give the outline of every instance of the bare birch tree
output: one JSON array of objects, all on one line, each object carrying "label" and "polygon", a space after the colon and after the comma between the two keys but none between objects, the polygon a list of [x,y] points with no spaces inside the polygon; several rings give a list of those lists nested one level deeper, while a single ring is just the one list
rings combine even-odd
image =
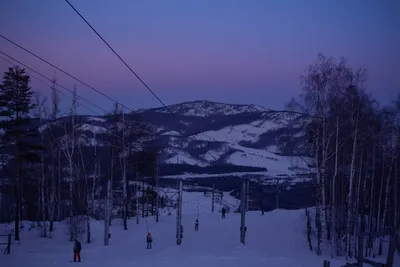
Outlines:
[{"label": "bare birch tree", "polygon": [[55,213],[56,209],[56,199],[59,204],[57,209],[61,210],[61,193],[57,199],[56,195],[57,190],[56,187],[56,181],[58,180],[57,187],[58,185],[58,192],[62,192],[61,191],[61,176],[60,174],[56,180],[57,173],[60,173],[61,168],[60,163],[60,148],[59,143],[55,134],[56,125],[59,113],[60,112],[59,107],[60,99],[59,94],[57,90],[56,84],[56,80],[57,79],[53,78],[51,90],[51,110],[49,116],[49,132],[48,136],[49,136],[47,145],[50,152],[50,175],[47,195],[49,203],[48,206],[48,211],[50,223],[49,232],[50,230],[50,238],[54,228]]},{"label": "bare birch tree", "polygon": [[[40,194],[38,194],[40,200],[38,205],[42,219],[41,230],[41,236],[47,237],[47,229],[46,206],[46,196],[45,192],[46,188],[46,178],[47,174],[45,170],[45,156],[43,150],[40,154],[40,177],[38,185],[39,185],[39,190]],[[40,93],[40,91],[36,91],[34,95],[35,103],[35,117],[39,119],[40,126],[44,126],[45,120],[47,116],[47,105],[46,107],[47,98]],[[42,147],[45,145],[44,141],[44,137],[45,131],[43,128],[40,132],[41,142]]]},{"label": "bare birch tree", "polygon": [[[348,66],[346,60],[342,59],[337,63],[332,59],[319,55],[317,62],[309,67],[306,74],[302,78],[303,92],[297,100],[290,102],[289,108],[304,115],[299,117],[306,130],[310,156],[314,157],[314,161],[311,165],[317,175],[315,181],[317,202],[314,214],[307,212],[307,228],[314,226],[310,224],[310,217],[314,216],[315,228],[309,234],[316,232],[316,246],[309,244],[318,254],[322,254],[322,245],[327,239],[336,255],[353,257],[358,248],[356,234],[361,231],[375,232],[394,227],[399,224],[399,210],[390,207],[398,206],[399,198],[398,194],[400,178],[396,166],[400,163],[398,158],[400,139],[398,133],[398,121],[394,118],[399,115],[398,101],[388,108],[381,108],[373,98],[364,91],[365,82],[368,76],[365,69],[355,69]],[[365,253],[371,255],[382,254],[381,238],[369,237]],[[376,242],[379,250],[374,250]]]},{"label": "bare birch tree", "polygon": [[[72,222],[74,214],[74,191],[75,173],[74,166],[75,168],[74,159],[75,155],[77,151],[78,138],[76,135],[76,130],[77,102],[76,87],[75,85],[73,92],[72,100],[69,117],[70,121],[64,124],[64,130],[65,134],[62,139],[62,150],[65,157],[68,163],[68,172],[69,194],[68,206],[69,212],[69,220]],[[70,231],[70,241],[74,240],[75,237],[73,231]]]}]

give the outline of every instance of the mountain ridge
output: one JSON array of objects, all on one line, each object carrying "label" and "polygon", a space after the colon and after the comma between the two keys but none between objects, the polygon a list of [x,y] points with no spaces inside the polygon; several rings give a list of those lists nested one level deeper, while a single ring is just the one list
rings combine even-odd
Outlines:
[{"label": "mountain ridge", "polygon": [[195,101],[187,101],[175,104],[169,105],[167,107],[162,107],[146,109],[141,109],[141,112],[147,111],[169,113],[178,113],[181,115],[191,116],[206,117],[214,115],[221,115],[223,114],[214,114],[223,109],[227,112],[223,115],[231,115],[242,113],[261,112],[270,110],[266,108],[261,106],[250,104],[230,104],[205,100],[197,100]]},{"label": "mountain ridge", "polygon": [[[283,111],[276,111],[253,105],[227,104],[201,100],[167,106],[173,111],[173,116],[163,108],[152,108],[124,115],[125,121],[133,124],[138,123],[145,124],[149,133],[130,143],[132,153],[148,149],[153,145],[160,149],[159,160],[160,168],[165,171],[159,175],[169,175],[189,173],[228,173],[233,172],[246,173],[261,172],[272,177],[297,176],[310,171],[306,159],[309,155],[306,143],[306,136],[301,122],[302,116],[293,112]],[[92,161],[93,149],[96,148],[104,164],[109,164],[110,158],[110,146],[115,140],[113,133],[113,126],[117,123],[121,129],[121,123],[116,115],[95,116],[91,115],[77,115],[75,127],[71,127],[69,117],[62,117],[53,122],[47,122],[39,126],[40,132],[47,134],[51,124],[57,139],[61,141],[70,138],[72,128],[76,129],[75,134],[88,162]]]},{"label": "mountain ridge", "polygon": [[[170,105],[167,109],[174,113],[173,117],[165,108],[153,108],[126,115],[125,118],[143,122],[150,126],[155,137],[149,141],[157,143],[162,149],[160,164],[183,164],[202,167],[229,164],[238,166],[262,168],[277,174],[292,173],[289,169],[298,167],[303,169],[307,168],[299,157],[307,156],[305,145],[305,134],[300,124],[295,124],[300,115],[286,111],[276,111],[253,105],[225,104],[202,100]],[[112,116],[87,116],[77,129],[88,138],[86,145],[91,146],[94,142],[89,140],[90,134],[105,135],[109,132]]]}]

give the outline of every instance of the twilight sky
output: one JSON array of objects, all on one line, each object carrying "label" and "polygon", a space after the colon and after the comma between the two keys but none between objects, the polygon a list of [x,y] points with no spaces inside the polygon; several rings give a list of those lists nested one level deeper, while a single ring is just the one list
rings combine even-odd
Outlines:
[{"label": "twilight sky", "polygon": [[[217,0],[71,0],[71,2],[159,96],[166,104],[203,99],[219,102],[262,105],[271,108],[281,109],[288,100],[300,92],[299,77],[308,65],[315,61],[318,52],[337,58],[343,56],[348,58],[350,66],[367,68],[370,74],[367,88],[379,100],[387,104],[400,90],[400,0],[390,0]],[[0,33],[29,49],[70,73],[133,109],[161,106],[156,100],[63,0],[0,0]],[[73,89],[74,81],[0,38],[0,49],[49,77],[54,75],[63,86]],[[111,110],[112,102],[77,83],[77,92],[107,110]],[[49,92],[48,87],[32,78],[32,88]],[[0,58],[0,71],[4,72],[10,64]],[[67,107],[69,100],[63,97],[63,108]],[[104,112],[81,102],[99,113]],[[80,112],[89,113],[81,107]]]}]

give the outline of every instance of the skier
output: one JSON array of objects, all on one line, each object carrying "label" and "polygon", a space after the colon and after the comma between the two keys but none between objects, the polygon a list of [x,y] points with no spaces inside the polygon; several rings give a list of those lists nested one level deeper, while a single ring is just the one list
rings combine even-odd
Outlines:
[{"label": "skier", "polygon": [[195,224],[195,231],[199,231],[199,223],[198,219],[196,219]]},{"label": "skier", "polygon": [[222,209],[222,218],[225,218],[226,210],[224,206]]},{"label": "skier", "polygon": [[78,262],[81,262],[80,251],[81,253],[81,243],[77,240],[75,240],[74,249],[73,251],[74,255],[73,260],[75,263],[78,258]]},{"label": "skier", "polygon": [[183,237],[183,227],[181,224],[180,229],[180,233],[181,231],[180,235],[181,233],[181,240]]},{"label": "skier", "polygon": [[152,236],[150,232],[148,232],[147,237],[147,249],[152,249]]}]

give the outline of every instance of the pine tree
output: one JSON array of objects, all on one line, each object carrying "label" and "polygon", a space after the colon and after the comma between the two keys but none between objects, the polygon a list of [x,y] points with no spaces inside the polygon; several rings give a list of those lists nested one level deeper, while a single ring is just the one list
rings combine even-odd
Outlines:
[{"label": "pine tree", "polygon": [[23,171],[23,164],[29,162],[40,162],[40,158],[36,152],[42,148],[33,144],[33,139],[37,134],[37,130],[32,125],[29,115],[31,111],[35,106],[32,102],[33,91],[29,85],[30,81],[30,77],[26,74],[25,70],[16,66],[8,69],[4,74],[2,83],[0,87],[0,127],[4,132],[4,141],[6,146],[10,147],[13,154],[15,168],[13,175],[15,230],[15,240],[20,240],[19,233],[19,222],[22,218],[23,186],[24,188]]}]

